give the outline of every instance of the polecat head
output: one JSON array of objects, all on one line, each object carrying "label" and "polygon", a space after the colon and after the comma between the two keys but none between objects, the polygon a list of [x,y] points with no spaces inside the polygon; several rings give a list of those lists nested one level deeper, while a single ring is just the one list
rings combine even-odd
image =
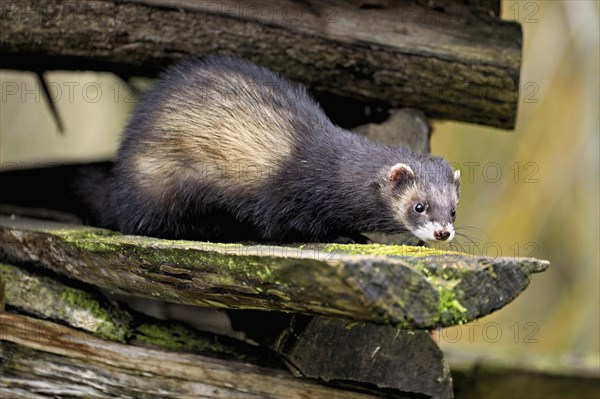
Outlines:
[{"label": "polecat head", "polygon": [[397,163],[388,170],[388,182],[392,200],[392,211],[399,222],[421,240],[430,242],[439,241],[450,241],[455,237],[454,223],[456,216],[456,207],[458,202],[460,190],[460,173],[459,169],[453,172],[449,164],[441,158],[433,157],[428,157],[428,161],[420,163],[416,168],[403,163]]}]

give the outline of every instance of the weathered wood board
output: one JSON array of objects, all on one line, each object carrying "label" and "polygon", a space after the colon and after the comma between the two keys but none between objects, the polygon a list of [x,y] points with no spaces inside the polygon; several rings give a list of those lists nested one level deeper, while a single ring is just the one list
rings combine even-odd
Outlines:
[{"label": "weathered wood board", "polygon": [[[107,301],[104,295],[91,287],[84,290],[60,282],[50,277],[37,274],[24,268],[0,263],[0,279],[6,283],[6,303],[10,311],[17,312],[56,322],[90,333],[97,337],[137,347],[140,352],[148,347],[171,350],[238,362],[243,362],[272,369],[285,370],[284,363],[289,365],[294,375],[310,378],[314,381],[327,381],[341,389],[345,387],[376,393],[393,391],[418,393],[441,399],[452,398],[452,380],[441,351],[426,331],[397,330],[391,327],[356,323],[350,328],[345,320],[322,317],[313,318],[305,329],[297,321],[299,315],[294,315],[294,321],[274,341],[258,346],[220,335],[199,331],[173,321],[165,322],[127,309],[115,302]],[[30,359],[18,359],[19,363],[40,356],[28,351],[17,351],[13,356],[23,356]],[[95,366],[84,361],[76,367],[95,370]],[[9,367],[3,369],[0,361],[0,371],[9,375],[14,374]],[[260,338],[265,338],[265,326],[263,325]],[[274,318],[268,318],[269,328],[273,325]],[[348,344],[342,348],[336,341]],[[254,319],[254,323],[261,323],[260,319]]]},{"label": "weathered wood board", "polygon": [[124,236],[111,231],[83,226],[14,217],[0,217],[0,259],[15,264],[31,263],[66,277],[116,292],[199,306],[238,309],[251,309],[324,315],[410,328],[431,328],[461,324],[482,316],[506,305],[528,286],[532,274],[545,270],[549,262],[531,258],[488,258],[453,252],[440,252],[421,247],[370,245],[363,246],[331,245],[316,245],[299,248],[258,245],[220,244],[186,241],[172,241],[136,236]]},{"label": "weathered wood board", "polygon": [[215,1],[169,0],[102,0],[79,2],[66,2],[55,0],[5,0],[0,5],[0,68],[33,70],[66,69],[110,70],[124,76],[153,74],[182,57],[221,53],[235,54],[261,64],[307,85],[314,91],[330,93],[392,108],[407,106],[424,110],[429,117],[480,123],[503,128],[514,128],[518,101],[522,38],[520,25],[515,22],[499,20],[489,5],[482,7],[452,2],[384,1],[279,1],[275,2],[226,0]]},{"label": "weathered wood board", "polygon": [[374,398],[375,396],[326,387],[313,382],[292,377],[288,373],[237,362],[224,361],[203,356],[138,347],[111,342],[66,326],[21,315],[0,311],[0,370],[2,374],[0,381],[0,394],[3,398],[62,397],[106,398],[113,397],[156,397],[241,399],[288,398],[321,398],[325,399],[344,398]]}]

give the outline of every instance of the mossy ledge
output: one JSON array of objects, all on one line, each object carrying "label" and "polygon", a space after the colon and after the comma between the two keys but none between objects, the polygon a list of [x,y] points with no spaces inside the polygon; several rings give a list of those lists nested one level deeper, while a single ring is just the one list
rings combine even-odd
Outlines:
[{"label": "mossy ledge", "polygon": [[23,218],[0,217],[0,258],[13,263],[26,262],[35,264],[71,278],[117,292],[200,306],[240,309],[254,309],[324,315],[410,328],[430,328],[464,323],[489,313],[507,304],[528,286],[531,274],[545,270],[549,262],[535,259],[501,258],[493,259],[452,252],[441,252],[412,247],[354,246],[306,246],[298,248],[260,245],[225,244],[185,241],[174,241],[135,236],[125,236],[102,229]]},{"label": "mossy ledge", "polygon": [[157,348],[204,355],[216,358],[246,362],[273,367],[280,365],[280,361],[270,352],[234,339],[205,332],[198,331],[176,322],[167,322],[134,312],[129,311],[115,302],[108,300],[101,292],[90,292],[64,284],[54,279],[40,275],[19,267],[0,263],[0,280],[6,283],[6,302],[10,310],[34,316],[40,319],[55,321],[67,326],[90,333],[97,337],[115,342],[132,344],[136,346],[151,346]]},{"label": "mossy ledge", "polygon": [[71,326],[91,333],[102,338],[118,342],[125,342],[130,334],[130,315],[114,305],[102,300],[97,296],[79,289],[66,286],[50,278],[33,274],[27,271],[17,267],[0,263],[0,276],[6,283],[6,304],[20,310],[46,319],[57,320]]},{"label": "mossy ledge", "polygon": [[9,312],[0,312],[0,346],[0,389],[4,397],[17,398],[44,397],[102,398],[109,397],[148,398],[152,397],[173,398],[199,398],[218,397],[224,399],[261,399],[316,398],[339,399],[373,399],[381,396],[351,391],[340,387],[324,386],[313,380],[295,378],[285,371],[239,361],[217,359],[202,355],[128,345],[105,340],[84,332],[56,323]]}]

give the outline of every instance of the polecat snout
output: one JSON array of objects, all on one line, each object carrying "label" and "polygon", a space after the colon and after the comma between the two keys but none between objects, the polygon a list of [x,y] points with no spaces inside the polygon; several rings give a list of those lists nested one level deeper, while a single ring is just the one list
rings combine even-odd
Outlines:
[{"label": "polecat snout", "polygon": [[107,179],[108,198],[91,194],[88,198],[100,215],[100,224],[118,229],[125,234],[217,241],[255,240],[278,241],[329,241],[344,237],[359,239],[362,232],[399,232],[408,230],[424,241],[451,240],[454,236],[455,210],[459,195],[459,175],[441,158],[415,154],[406,148],[380,145],[334,125],[302,86],[287,80],[267,69],[237,58],[222,56],[182,62],[169,69],[139,103],[125,131],[114,170]]}]

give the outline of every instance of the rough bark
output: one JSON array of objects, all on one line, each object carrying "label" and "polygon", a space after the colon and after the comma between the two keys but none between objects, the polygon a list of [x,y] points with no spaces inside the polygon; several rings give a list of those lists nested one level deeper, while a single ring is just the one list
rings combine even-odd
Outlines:
[{"label": "rough bark", "polygon": [[487,258],[452,252],[441,252],[419,247],[372,245],[335,245],[307,246],[302,249],[259,245],[219,244],[185,241],[173,241],[134,236],[124,236],[111,231],[75,225],[13,217],[0,217],[0,259],[13,263],[32,263],[61,275],[119,293],[162,299],[173,302],[200,306],[236,309],[251,309],[324,315],[411,328],[430,328],[464,323],[489,313],[507,304],[528,286],[531,274],[545,270],[549,262],[527,258]]},{"label": "rough bark", "polygon": [[[296,374],[316,380],[335,382],[337,387],[347,386],[355,389],[376,391],[382,394],[387,391],[420,393],[439,398],[452,397],[451,378],[440,351],[426,332],[397,330],[390,327],[370,325],[364,326],[356,324],[349,330],[347,321],[320,317],[314,318],[305,329],[298,323],[280,333],[277,346],[270,342],[271,350],[218,335],[196,331],[175,322],[165,323],[147,316],[129,312],[117,304],[107,301],[102,294],[89,288],[85,291],[15,266],[0,264],[0,278],[7,282],[7,304],[11,310],[62,323],[105,339],[140,347],[152,347],[247,363],[284,370],[282,356]],[[95,367],[86,362],[79,362],[75,367],[95,373]],[[30,352],[17,352],[14,356],[33,357]],[[260,338],[265,338],[264,328]],[[274,323],[270,317],[269,326]]]},{"label": "rough bark", "polygon": [[6,281],[6,303],[11,310],[30,315],[46,320],[55,321],[91,334],[103,339],[140,346],[148,345],[162,349],[175,350],[228,360],[247,362],[257,365],[279,368],[283,367],[281,360],[273,352],[224,336],[196,330],[180,323],[172,321],[164,321],[127,309],[108,299],[100,292],[92,287],[88,287],[84,290],[61,282],[49,277],[40,275],[19,267],[0,263],[0,280]]},{"label": "rough bark", "polygon": [[428,333],[423,331],[398,330],[391,327],[357,323],[350,325],[342,320],[323,317],[315,317],[304,327],[299,329],[294,324],[278,341],[278,351],[283,354],[292,367],[305,377],[317,378],[327,381],[341,381],[367,383],[382,389],[392,389],[424,395],[431,398],[450,398],[454,397],[450,370],[441,351]]},{"label": "rough bark", "polygon": [[5,281],[6,287],[5,301],[11,307],[48,319],[59,320],[73,327],[82,329],[98,336],[123,343],[130,334],[130,328],[131,316],[114,304],[98,300],[98,295],[93,293],[66,286],[50,278],[36,275],[14,266],[0,263],[0,277]]},{"label": "rough bark", "polygon": [[480,123],[505,128],[514,127],[518,99],[522,36],[519,24],[494,18],[494,4],[487,2],[448,3],[434,2],[350,1],[339,0],[331,2],[311,1],[246,2],[233,0],[209,1],[173,0],[153,0],[64,2],[56,0],[9,0],[2,2],[0,24],[0,67],[18,69],[77,69],[112,70],[125,77],[134,74],[152,75],[165,66],[185,56],[224,53],[236,54],[271,68],[320,92],[330,93],[395,108],[405,106],[423,109],[430,117]]},{"label": "rough bark", "polygon": [[373,398],[374,396],[326,387],[312,382],[292,377],[286,372],[264,368],[242,363],[219,360],[202,356],[129,346],[101,339],[83,332],[51,322],[39,320],[26,316],[3,312],[0,316],[0,358],[0,396],[5,398],[60,397],[106,398],[113,397],[150,397],[259,399],[266,398],[322,398],[326,399],[343,398]]}]

